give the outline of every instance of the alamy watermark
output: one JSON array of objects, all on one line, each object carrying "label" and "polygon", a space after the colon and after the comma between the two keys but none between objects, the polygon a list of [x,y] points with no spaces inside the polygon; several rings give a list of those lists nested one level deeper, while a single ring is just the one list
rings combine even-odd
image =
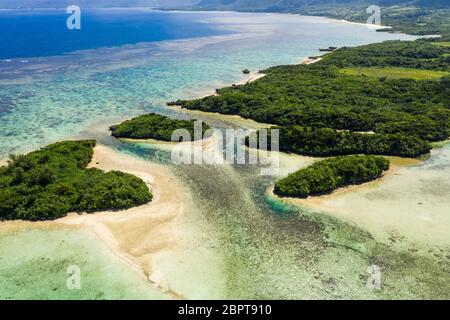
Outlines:
[{"label": "alamy watermark", "polygon": [[366,10],[367,14],[369,14],[370,15],[367,20],[367,25],[370,25],[381,26],[381,9],[379,6],[375,5],[370,5]]},{"label": "alamy watermark", "polygon": [[70,15],[67,19],[66,21],[66,25],[69,31],[70,30],[80,30],[81,28],[81,10],[79,6],[75,5],[71,5],[66,8],[66,13]]},{"label": "alamy watermark", "polygon": [[381,289],[381,268],[376,265],[372,265],[367,268],[368,277],[366,285],[368,289],[372,290],[373,291],[380,291]]},{"label": "alamy watermark", "polygon": [[72,290],[80,290],[81,288],[81,270],[79,266],[75,265],[71,265],[67,268],[67,272],[66,270],[68,276],[66,281],[66,285],[67,289]]},{"label": "alamy watermark", "polygon": [[224,164],[235,165],[261,165],[261,175],[273,175],[278,172],[279,164],[279,129],[264,129],[255,131],[240,129],[227,129],[223,130],[215,129],[210,129],[203,132],[203,124],[201,120],[194,123],[194,137],[187,129],[179,129],[174,131],[171,138],[172,141],[177,143],[172,150],[171,155],[172,162],[177,165],[220,165]]}]

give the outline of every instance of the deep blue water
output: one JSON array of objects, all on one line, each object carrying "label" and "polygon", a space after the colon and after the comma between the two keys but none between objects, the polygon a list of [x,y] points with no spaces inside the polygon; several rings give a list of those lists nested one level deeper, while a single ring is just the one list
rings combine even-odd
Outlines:
[{"label": "deep blue water", "polygon": [[100,10],[81,10],[81,30],[67,30],[66,21],[69,16],[64,10],[44,11],[0,11],[0,59],[49,56],[62,54],[78,50],[117,46],[142,42],[154,42],[216,35],[228,33],[225,31],[216,29],[210,24],[199,22],[205,17],[204,13],[189,14],[171,13],[130,9],[102,9]]}]

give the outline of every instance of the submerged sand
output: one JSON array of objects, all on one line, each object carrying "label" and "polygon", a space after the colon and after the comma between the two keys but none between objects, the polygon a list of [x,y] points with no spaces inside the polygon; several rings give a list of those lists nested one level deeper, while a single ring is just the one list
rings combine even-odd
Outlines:
[{"label": "submerged sand", "polygon": [[393,245],[411,245],[427,248],[438,246],[448,248],[450,241],[449,229],[450,225],[450,173],[444,170],[430,166],[442,151],[433,149],[431,159],[422,163],[418,160],[391,158],[392,165],[390,170],[379,180],[356,186],[352,186],[338,190],[331,194],[306,199],[280,198],[273,195],[273,188],[268,189],[268,196],[305,208],[317,213],[329,215],[367,230],[380,241],[386,241]]},{"label": "submerged sand", "polygon": [[[214,272],[211,272],[209,267],[220,263],[220,257],[212,250],[212,246],[204,239],[208,237],[207,232],[202,232],[206,227],[200,217],[195,215],[196,211],[187,189],[182,186],[168,168],[121,153],[102,145],[97,145],[94,150],[94,155],[90,166],[106,171],[117,170],[132,174],[142,179],[153,193],[153,200],[149,204],[121,211],[102,212],[94,214],[70,214],[66,217],[55,221],[41,222],[31,222],[17,221],[0,223],[0,231],[9,232],[27,228],[57,229],[71,227],[89,231],[109,247],[117,257],[141,275],[144,281],[148,281],[169,298],[177,299],[184,298],[213,298],[218,297],[223,288],[222,277],[216,273],[221,271],[220,267],[213,267]],[[210,279],[208,283],[197,284],[206,279]]]}]

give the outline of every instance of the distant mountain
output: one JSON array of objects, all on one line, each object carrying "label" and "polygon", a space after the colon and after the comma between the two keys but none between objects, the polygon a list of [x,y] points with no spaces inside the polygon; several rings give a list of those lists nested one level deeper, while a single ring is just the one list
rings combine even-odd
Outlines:
[{"label": "distant mountain", "polygon": [[195,4],[199,2],[199,0],[79,0],[73,1],[75,0],[0,0],[0,8],[6,9],[27,8],[63,8],[75,4],[81,7],[93,8],[112,7],[160,7],[158,8],[181,6],[187,6]]},{"label": "distant mountain", "polygon": [[319,7],[324,6],[328,7],[333,6],[344,6],[371,5],[373,4],[382,6],[401,5],[411,4],[422,7],[450,7],[450,0],[202,0],[198,3],[197,7],[205,9],[241,10],[244,11],[293,11],[307,7]]},{"label": "distant mountain", "polygon": [[414,4],[421,7],[450,7],[450,0],[75,0],[0,0],[0,8],[63,8],[74,3],[82,7],[94,8],[111,7],[146,7],[169,8],[184,8],[197,9],[220,10],[255,11],[278,11],[285,12],[298,10],[307,7],[362,5],[374,4],[387,6],[401,4]]},{"label": "distant mountain", "polygon": [[[291,11],[294,9],[299,9],[306,6],[328,5],[327,6],[333,5],[364,4],[369,2],[368,0],[201,0],[198,5],[199,7],[206,8],[231,9],[238,10],[261,11]],[[371,2],[377,2],[373,0]]]}]

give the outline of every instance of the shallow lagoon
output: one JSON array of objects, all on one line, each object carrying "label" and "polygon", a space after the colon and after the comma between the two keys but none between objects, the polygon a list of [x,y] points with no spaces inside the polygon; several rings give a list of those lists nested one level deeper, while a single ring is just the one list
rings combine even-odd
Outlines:
[{"label": "shallow lagoon", "polygon": [[[205,268],[180,255],[163,258],[166,273],[159,276],[172,291],[186,298],[388,298],[448,298],[448,259],[445,251],[433,250],[426,254],[417,254],[411,245],[394,249],[384,242],[378,242],[368,231],[323,215],[267,197],[266,191],[274,179],[260,176],[259,168],[251,166],[172,166],[167,152],[149,144],[132,144],[115,141],[108,136],[107,126],[142,113],[154,111],[180,118],[190,117],[188,113],[164,106],[166,101],[203,95],[222,85],[234,83],[243,79],[242,68],[257,70],[276,64],[295,63],[308,56],[317,54],[318,47],[355,45],[391,39],[412,37],[375,32],[364,27],[320,18],[262,14],[211,13],[201,20],[230,34],[186,40],[168,41],[82,51],[70,55],[38,58],[0,63],[0,102],[2,112],[0,116],[0,153],[3,159],[10,152],[25,152],[54,141],[75,137],[93,137],[119,151],[168,166],[180,182],[188,188],[196,205],[195,212],[187,212],[187,217],[195,216],[207,236],[198,247],[210,252],[215,260],[208,280],[188,281],[185,271]],[[0,296],[8,298],[160,298],[165,296],[116,257],[94,237],[81,230],[44,230],[27,226],[18,228],[14,233],[3,231],[0,236],[1,250],[0,271],[4,285],[0,286]],[[66,264],[79,263],[89,277],[83,290],[75,293],[65,291]],[[382,291],[370,290],[367,286],[367,267],[378,265],[382,271]],[[233,118],[204,116],[200,117],[217,127],[228,127],[235,122]],[[297,159],[287,159],[284,171],[297,164]],[[197,244],[194,240],[190,245],[194,252]]]}]

